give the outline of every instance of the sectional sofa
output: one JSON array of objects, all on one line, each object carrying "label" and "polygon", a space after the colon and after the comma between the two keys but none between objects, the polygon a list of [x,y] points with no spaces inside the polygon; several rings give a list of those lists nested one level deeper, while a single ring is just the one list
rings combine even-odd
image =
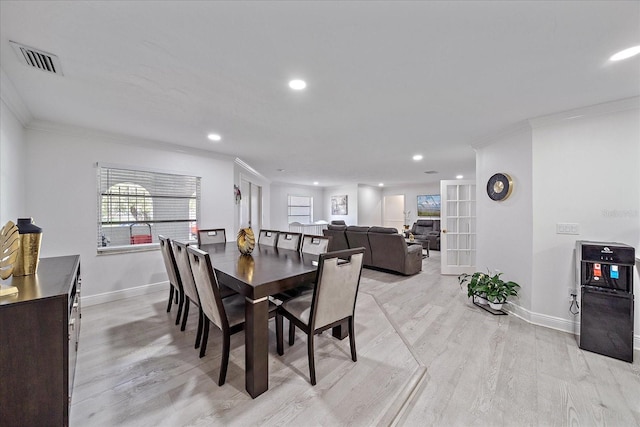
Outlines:
[{"label": "sectional sofa", "polygon": [[331,236],[329,250],[332,251],[360,247],[365,247],[363,263],[364,267],[379,269],[399,273],[405,275],[411,275],[419,273],[422,269],[422,247],[418,245],[408,246],[403,235],[398,233],[396,228],[381,227],[334,225],[330,224],[322,233],[326,236]]}]

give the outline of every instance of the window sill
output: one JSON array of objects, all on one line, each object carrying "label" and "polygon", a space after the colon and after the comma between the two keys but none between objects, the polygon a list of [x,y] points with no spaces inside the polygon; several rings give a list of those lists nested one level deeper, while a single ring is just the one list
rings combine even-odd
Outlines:
[{"label": "window sill", "polygon": [[101,247],[97,248],[97,255],[107,255],[127,253],[140,252],[154,251],[160,249],[159,243],[149,243],[147,244],[129,245],[123,246]]}]

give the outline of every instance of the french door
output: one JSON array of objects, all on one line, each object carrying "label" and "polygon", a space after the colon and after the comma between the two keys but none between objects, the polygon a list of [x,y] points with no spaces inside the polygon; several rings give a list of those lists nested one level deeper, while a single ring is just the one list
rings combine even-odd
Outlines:
[{"label": "french door", "polygon": [[476,271],[475,265],[476,259],[476,188],[475,181],[469,180],[442,180],[441,185],[441,274],[455,275],[463,273],[472,273]]}]

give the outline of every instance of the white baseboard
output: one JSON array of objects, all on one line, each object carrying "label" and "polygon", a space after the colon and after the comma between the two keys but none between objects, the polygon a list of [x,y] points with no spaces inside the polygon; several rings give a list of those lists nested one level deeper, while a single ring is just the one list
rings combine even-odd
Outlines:
[{"label": "white baseboard", "polygon": [[168,290],[169,282],[167,281],[155,283],[126,289],[94,295],[86,296],[82,296],[81,303],[84,306],[91,306],[123,299],[136,296],[148,294],[164,290]]},{"label": "white baseboard", "polygon": [[[579,333],[580,326],[579,319],[573,321],[565,319],[532,312],[518,305],[509,302],[503,306],[504,310],[515,316],[520,318],[529,323],[573,334]],[[635,334],[634,337],[634,343],[633,345],[635,350],[640,350],[640,335]]]}]

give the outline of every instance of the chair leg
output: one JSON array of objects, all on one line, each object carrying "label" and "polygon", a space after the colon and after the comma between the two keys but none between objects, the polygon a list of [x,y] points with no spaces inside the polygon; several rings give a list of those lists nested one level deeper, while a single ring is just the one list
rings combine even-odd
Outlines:
[{"label": "chair leg", "polygon": [[310,375],[311,384],[316,385],[315,365],[314,360],[314,335],[313,330],[308,336],[308,355]]},{"label": "chair leg", "polygon": [[175,298],[175,304],[178,304],[179,302],[179,296],[177,290],[177,288],[175,294],[174,292]]},{"label": "chair leg", "polygon": [[203,323],[204,313],[203,313],[201,308],[199,308],[199,317],[197,330],[196,335],[195,347],[196,349],[200,347],[201,340],[202,334]]},{"label": "chair leg", "polygon": [[167,312],[170,312],[171,307],[173,302],[174,296],[174,289],[173,285],[170,284],[169,286],[170,290],[169,299],[168,301]]},{"label": "chair leg", "polygon": [[199,356],[200,358],[204,357],[206,350],[208,338],[209,330],[209,319],[205,317],[204,322],[204,328],[201,346],[200,347],[200,352]]},{"label": "chair leg", "polygon": [[278,313],[276,313],[276,334],[277,348],[277,352],[281,357],[284,353],[283,346],[283,318],[282,314]]},{"label": "chair leg", "polygon": [[184,309],[182,322],[180,330],[183,331],[186,329],[186,324],[188,316],[190,304],[190,300],[187,298],[185,298],[184,305]]},{"label": "chair leg", "polygon": [[230,346],[230,334],[227,330],[227,332],[223,332],[223,345],[221,363],[219,378],[218,385],[221,386],[225,383],[228,364],[229,360]]},{"label": "chair leg", "polygon": [[289,321],[289,346],[290,346],[294,345],[295,339],[295,327],[294,323],[290,320]]},{"label": "chair leg", "polygon": [[352,360],[355,362],[357,361],[356,348],[355,340],[354,325],[354,319],[352,315],[349,319],[349,332],[350,344]]},{"label": "chair leg", "polygon": [[185,299],[184,293],[181,289],[178,293],[179,293],[178,311],[175,324],[177,325],[180,323],[181,315],[184,304],[184,297]]}]

